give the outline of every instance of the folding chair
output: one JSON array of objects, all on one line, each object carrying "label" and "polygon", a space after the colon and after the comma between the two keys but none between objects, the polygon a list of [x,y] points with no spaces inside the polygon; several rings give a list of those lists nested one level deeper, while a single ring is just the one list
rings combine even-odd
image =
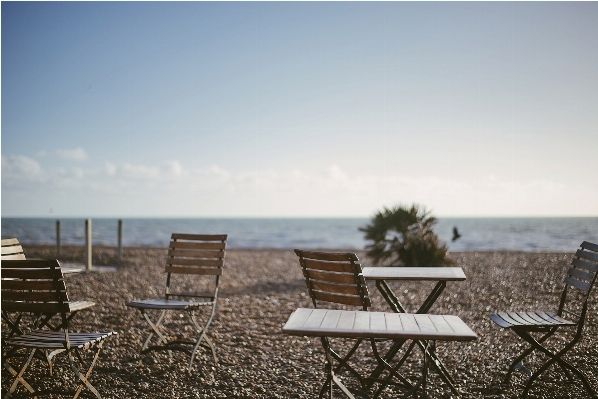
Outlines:
[{"label": "folding chair", "polygon": [[[522,393],[522,398],[526,397],[534,381],[554,363],[558,364],[571,382],[572,378],[570,371],[580,379],[584,387],[591,396],[597,397],[596,393],[583,373],[564,359],[562,358],[581,338],[584,324],[586,317],[590,292],[595,282],[598,271],[598,245],[583,241],[572,262],[573,267],[568,270],[564,281],[565,285],[557,311],[502,312],[489,315],[490,319],[502,328],[509,328],[531,346],[520,354],[512,363],[509,368],[504,382],[509,383],[512,372],[516,369],[523,369],[529,374],[529,379]],[[577,328],[573,338],[558,351],[554,352],[541,345],[561,328],[573,328]],[[523,360],[534,351],[538,351],[548,357],[548,361],[533,373],[522,364]],[[544,333],[539,338],[535,338],[529,333]]]},{"label": "folding chair", "polygon": [[[25,260],[26,258],[21,245],[16,238],[1,239],[1,258],[2,262],[1,267],[5,267],[4,260]],[[65,328],[65,325],[54,325],[50,323],[52,318],[59,313],[53,312],[46,312],[33,315],[34,319],[30,327],[34,329],[41,329],[47,327],[55,331]],[[9,330],[6,337],[11,337],[15,334],[22,334],[22,330],[23,326],[19,326],[23,313],[19,313],[15,315],[15,319],[11,320],[9,314],[3,310],[2,313],[2,319],[7,323]],[[67,322],[70,322],[73,317],[80,311],[88,309],[96,305],[90,301],[70,301]],[[28,263],[23,263],[21,267],[27,267]]]},{"label": "folding chair", "polygon": [[[358,257],[352,253],[322,252],[306,251],[295,249],[300,261],[307,286],[314,307],[318,309],[318,302],[323,302],[354,307],[367,312],[371,304],[367,286],[364,279]],[[338,386],[345,395],[352,398],[354,393],[361,395],[366,394],[368,388],[372,383],[370,378],[362,377],[357,370],[348,363],[364,339],[357,339],[349,351],[343,356],[331,347],[330,339],[324,336],[321,340],[326,356],[325,368],[327,377],[319,393],[321,399],[327,390],[332,399],[333,383]],[[388,377],[397,376],[401,381],[400,385],[409,389],[414,389],[413,384],[395,372],[406,359],[401,360],[394,368],[380,356],[376,346],[376,339],[369,338],[374,356],[379,364],[383,365],[391,373]],[[337,376],[342,370],[346,370],[359,381],[360,389],[347,388]],[[385,385],[390,383],[390,377],[383,381]],[[381,382],[382,380],[377,379],[372,382]]]},{"label": "folding chair", "polygon": [[[51,393],[65,394],[65,391],[37,390],[25,379],[25,373],[38,351],[43,353],[42,359],[46,358],[50,367],[50,372],[52,376],[52,364],[50,360],[59,353],[66,352],[70,368],[79,381],[79,385],[75,391],[73,398],[77,398],[85,386],[99,399],[100,395],[88,380],[106,338],[117,333],[113,332],[91,333],[69,333],[67,314],[70,310],[70,304],[61,268],[57,260],[2,260],[1,291],[2,312],[12,313],[59,313],[62,319],[61,331],[33,330],[5,339],[11,353],[4,354],[2,361],[4,368],[15,377],[5,398],[9,398],[17,389],[20,383],[33,396]],[[83,359],[80,352],[89,349],[96,349],[86,373],[81,373],[75,363],[74,354],[83,366]],[[8,362],[14,352],[26,349],[25,360],[18,373]]]},{"label": "folding chair", "polygon": [[[141,353],[145,353],[155,350],[174,350],[183,351],[191,356],[188,369],[190,372],[200,345],[210,347],[215,365],[218,363],[214,346],[210,338],[206,335],[215,314],[218,296],[218,287],[224,264],[227,234],[217,235],[172,234],[165,270],[167,274],[165,297],[127,302],[126,306],[137,308],[148,323],[150,327],[148,336],[141,349]],[[175,335],[171,340],[167,336],[165,327],[163,323],[167,311],[186,311],[195,329],[195,339],[182,339]],[[197,320],[196,313],[200,307],[211,307],[211,311],[203,327]],[[155,334],[159,343],[155,345],[149,345]],[[198,289],[206,289],[211,287],[210,292],[199,292]],[[150,312],[158,313],[153,322]]]}]

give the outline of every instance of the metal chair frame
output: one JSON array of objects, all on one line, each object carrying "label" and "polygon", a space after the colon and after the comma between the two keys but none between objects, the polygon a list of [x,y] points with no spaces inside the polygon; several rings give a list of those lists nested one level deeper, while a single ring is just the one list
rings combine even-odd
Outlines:
[{"label": "metal chair frame", "polygon": [[[519,369],[525,370],[529,377],[528,381],[522,393],[522,398],[526,398],[534,381],[552,365],[557,363],[569,380],[573,380],[571,373],[577,376],[588,393],[595,398],[598,398],[597,394],[583,373],[563,358],[566,353],[578,343],[582,336],[583,329],[587,314],[588,301],[591,290],[596,281],[598,273],[598,245],[584,241],[576,253],[572,263],[573,267],[569,269],[565,278],[565,286],[562,292],[557,312],[503,312],[489,315],[490,319],[503,328],[509,328],[531,346],[514,359],[508,369],[504,382],[508,384],[514,370]],[[563,327],[576,328],[573,338],[559,350],[554,352],[541,345]],[[534,372],[523,366],[523,360],[536,350],[550,358],[543,365]],[[571,289],[580,290],[582,299],[578,303],[581,307],[581,313],[572,311],[568,300]],[[531,333],[544,333],[538,338],[534,338]],[[564,318],[565,314],[572,316],[575,320]]]},{"label": "metal chair frame", "polygon": [[[69,365],[72,371],[79,380],[79,385],[75,391],[73,398],[77,398],[85,387],[98,398],[102,397],[94,386],[88,381],[105,340],[116,332],[92,333],[71,333],[68,328],[69,320],[66,315],[69,310],[69,299],[61,269],[57,260],[2,260],[2,313],[16,312],[49,313],[54,312],[61,315],[61,331],[42,330],[40,329],[27,332],[5,339],[6,346],[3,346],[3,366],[11,375],[15,377],[5,397],[9,399],[21,383],[29,393],[29,397],[51,393],[64,394],[66,392],[49,390],[38,391],[32,387],[24,377],[25,373],[35,356],[40,352],[48,363],[51,376],[52,374],[52,358],[61,353],[66,352]],[[96,349],[88,369],[83,373],[77,368],[73,353],[83,366],[83,362],[80,350]],[[8,363],[8,359],[14,358],[17,351],[26,350],[25,361],[18,372]]]},{"label": "metal chair frame", "polygon": [[[150,328],[148,334],[141,349],[141,353],[147,353],[151,351],[173,350],[181,351],[191,356],[187,370],[191,371],[192,367],[200,346],[210,349],[214,363],[218,364],[215,347],[207,332],[216,313],[219,285],[224,263],[227,235],[209,235],[183,234],[173,233],[171,239],[166,266],[167,277],[164,299],[149,299],[126,302],[127,306],[137,308],[147,322]],[[193,340],[169,339],[163,322],[167,311],[178,311],[186,312],[195,330],[197,339]],[[174,275],[193,275],[214,278],[214,290],[210,294],[200,293],[178,292],[170,285]],[[203,325],[197,320],[196,311],[202,307],[211,307],[210,313]],[[154,322],[149,312],[155,310],[159,312]],[[149,345],[155,334],[158,342],[154,345]]]}]

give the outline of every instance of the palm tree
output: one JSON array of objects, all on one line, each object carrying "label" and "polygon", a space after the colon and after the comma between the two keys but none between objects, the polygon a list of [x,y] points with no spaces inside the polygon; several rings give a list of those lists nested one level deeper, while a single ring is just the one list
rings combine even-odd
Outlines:
[{"label": "palm tree", "polygon": [[394,266],[442,266],[451,265],[455,263],[447,256],[448,248],[441,243],[432,228],[437,223],[437,219],[429,214],[430,212],[414,203],[411,207],[399,205],[389,209],[385,207],[382,211],[377,213],[372,219],[368,226],[358,229],[366,234],[364,239],[374,241],[366,246],[367,254],[376,263],[382,263]]}]

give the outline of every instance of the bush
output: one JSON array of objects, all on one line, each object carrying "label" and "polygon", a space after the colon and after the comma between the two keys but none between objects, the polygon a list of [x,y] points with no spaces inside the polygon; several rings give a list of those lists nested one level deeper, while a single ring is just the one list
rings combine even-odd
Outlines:
[{"label": "bush", "polygon": [[414,204],[410,208],[400,205],[390,209],[385,207],[383,211],[376,214],[368,226],[358,229],[365,232],[365,239],[374,242],[366,246],[367,256],[372,259],[374,263],[380,263],[393,266],[444,266],[453,265],[454,261],[447,257],[448,248],[440,242],[437,236],[432,229],[437,222],[424,207]]}]

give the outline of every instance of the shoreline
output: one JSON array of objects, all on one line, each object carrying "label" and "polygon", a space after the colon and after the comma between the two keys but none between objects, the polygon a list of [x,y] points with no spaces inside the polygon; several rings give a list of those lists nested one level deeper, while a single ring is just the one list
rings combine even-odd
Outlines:
[{"label": "shoreline", "polygon": [[[299,307],[312,307],[296,255],[290,249],[227,249],[218,309],[210,333],[216,347],[220,365],[214,366],[208,351],[202,351],[192,373],[186,371],[188,356],[177,352],[158,352],[142,355],[138,352],[145,338],[146,324],[141,315],[123,305],[127,300],[163,296],[165,281],[163,261],[166,255],[166,248],[124,247],[122,264],[113,273],[94,272],[68,276],[66,282],[72,300],[86,299],[98,303],[92,310],[79,313],[73,320],[72,329],[82,331],[118,331],[118,336],[107,341],[91,379],[103,398],[132,397],[154,399],[165,397],[182,398],[316,398],[322,382],[324,367],[321,344],[312,339],[282,335],[281,328],[292,311]],[[491,312],[529,309],[550,310],[558,304],[564,276],[573,253],[504,252],[460,252],[451,254],[468,278],[463,282],[450,282],[430,312],[459,315],[476,333],[479,339],[470,343],[438,343],[438,353],[455,380],[464,398],[517,398],[523,389],[524,373],[514,373],[510,387],[500,386],[510,360],[516,355],[519,342],[516,336],[493,325],[486,315]],[[582,339],[566,357],[592,380],[598,375],[598,296],[595,288],[590,298],[587,320]],[[587,397],[579,383],[569,384],[558,368],[552,367],[532,387],[529,397],[581,399]],[[410,282],[395,287],[400,300],[411,310],[422,301],[434,285]],[[116,247],[93,246],[93,265],[112,265],[116,258]],[[36,246],[23,244],[27,259],[55,257],[56,246]],[[63,246],[61,260],[84,262],[84,248],[80,246]],[[433,372],[428,387],[429,397],[440,398],[450,391]],[[388,311],[388,307],[374,285],[368,282],[373,310]],[[417,354],[404,373],[414,380],[421,369],[421,355]],[[357,353],[361,366],[367,367],[371,352]],[[395,398],[399,391],[388,387],[380,398]],[[362,251],[350,251],[357,253],[365,267],[369,263]],[[2,374],[2,388],[6,387],[6,373]]]}]

